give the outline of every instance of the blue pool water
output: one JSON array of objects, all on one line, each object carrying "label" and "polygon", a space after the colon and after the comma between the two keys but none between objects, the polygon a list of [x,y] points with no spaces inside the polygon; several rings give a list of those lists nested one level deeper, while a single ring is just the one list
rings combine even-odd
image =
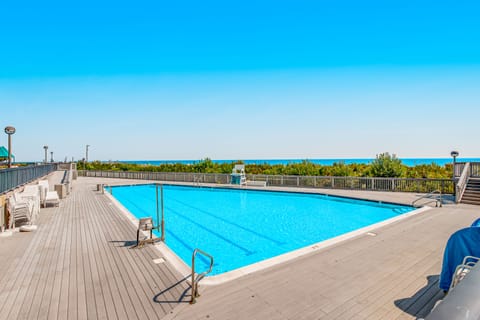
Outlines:
[{"label": "blue pool water", "polygon": [[[226,272],[329,239],[372,224],[412,211],[412,207],[313,194],[246,190],[240,189],[194,187],[163,185],[166,234],[166,243],[186,264],[191,265],[191,256],[194,248],[200,248],[214,256],[215,260],[213,275]],[[151,185],[112,187],[112,195],[137,218],[152,216],[156,221],[156,185]],[[208,261],[202,260],[199,269],[206,268]]]}]

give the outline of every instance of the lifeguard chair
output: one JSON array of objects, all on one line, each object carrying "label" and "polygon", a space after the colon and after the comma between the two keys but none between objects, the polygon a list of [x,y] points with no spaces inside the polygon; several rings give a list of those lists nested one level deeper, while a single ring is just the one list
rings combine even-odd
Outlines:
[{"label": "lifeguard chair", "polygon": [[233,169],[232,171],[231,178],[231,184],[246,185],[247,180],[246,179],[245,169],[245,165],[241,164],[236,164]]}]

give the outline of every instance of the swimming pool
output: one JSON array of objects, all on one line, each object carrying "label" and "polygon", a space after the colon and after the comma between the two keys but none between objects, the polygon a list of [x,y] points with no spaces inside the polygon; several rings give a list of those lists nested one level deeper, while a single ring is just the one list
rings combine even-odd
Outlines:
[{"label": "swimming pool", "polygon": [[[193,249],[199,248],[211,254],[215,259],[212,275],[217,275],[249,265],[347,233],[413,211],[414,207],[337,197],[319,194],[210,187],[194,187],[171,185],[163,185],[166,238],[166,245],[190,267]],[[156,220],[156,186],[152,185],[112,186],[112,195],[137,218],[152,216]],[[207,268],[209,261],[199,256],[198,270]]]}]

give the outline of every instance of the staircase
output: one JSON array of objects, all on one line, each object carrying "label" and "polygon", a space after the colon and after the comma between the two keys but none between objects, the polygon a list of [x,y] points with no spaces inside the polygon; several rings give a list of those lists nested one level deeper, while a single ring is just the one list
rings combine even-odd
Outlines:
[{"label": "staircase", "polygon": [[470,178],[468,181],[465,191],[462,198],[460,202],[462,203],[469,204],[480,205],[480,178]]}]

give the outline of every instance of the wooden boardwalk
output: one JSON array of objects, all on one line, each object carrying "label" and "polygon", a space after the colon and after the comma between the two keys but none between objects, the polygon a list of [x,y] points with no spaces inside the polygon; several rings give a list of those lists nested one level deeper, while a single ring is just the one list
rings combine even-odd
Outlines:
[{"label": "wooden boardwalk", "polygon": [[[131,249],[136,237],[136,229],[105,196],[96,191],[93,183],[75,181],[71,195],[61,201],[60,207],[42,209],[38,230],[30,234],[16,233],[10,238],[2,239],[0,252],[14,250],[16,254],[7,255],[7,259],[0,261],[2,273],[0,283],[0,319],[161,319],[183,300],[188,302],[188,297],[184,296],[187,286],[178,273],[166,263],[156,264],[152,260],[161,257],[158,251],[150,246],[139,249]],[[16,241],[20,244],[17,248]]]},{"label": "wooden boardwalk", "polygon": [[[201,286],[201,296],[193,307],[187,303],[190,292],[185,281],[168,262],[156,264],[152,261],[162,256],[157,249],[151,246],[140,249],[131,249],[136,235],[136,228],[108,198],[95,190],[96,183],[120,183],[120,179],[80,178],[74,182],[72,194],[62,201],[59,208],[42,209],[38,230],[31,233],[15,233],[11,238],[0,238],[0,319],[253,319],[414,319],[425,315],[442,295],[438,288],[438,277],[444,245],[451,233],[470,224],[478,215],[478,207],[465,205],[450,205],[419,214],[376,230],[377,236],[362,235],[322,250],[218,286]],[[409,203],[416,195],[386,194],[378,193],[363,193],[365,197],[385,199],[390,195],[393,200]],[[126,185],[135,181],[123,180]]]}]

